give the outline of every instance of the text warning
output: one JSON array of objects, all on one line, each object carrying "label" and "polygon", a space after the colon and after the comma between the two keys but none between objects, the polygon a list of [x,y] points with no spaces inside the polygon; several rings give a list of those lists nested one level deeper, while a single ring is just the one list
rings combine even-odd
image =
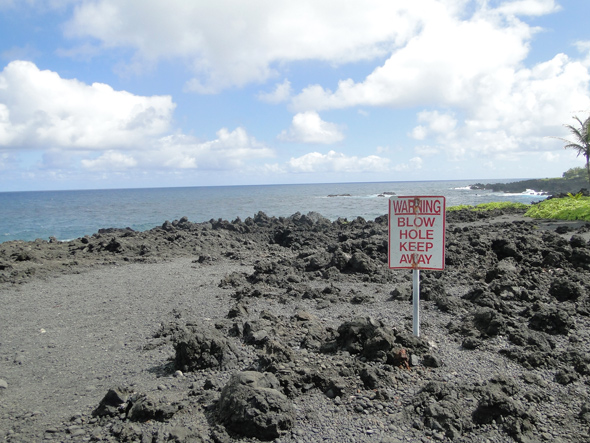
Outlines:
[{"label": "text warning", "polygon": [[389,213],[389,253],[388,260],[390,269],[419,269],[440,270],[444,269],[445,219],[445,196],[394,196],[390,198]]}]

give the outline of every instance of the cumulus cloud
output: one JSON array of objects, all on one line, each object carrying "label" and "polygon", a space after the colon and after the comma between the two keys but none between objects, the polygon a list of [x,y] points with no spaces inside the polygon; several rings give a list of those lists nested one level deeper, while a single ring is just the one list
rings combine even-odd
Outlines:
[{"label": "cumulus cloud", "polygon": [[549,163],[557,161],[560,157],[560,155],[552,152],[543,152],[541,156],[543,160]]},{"label": "cumulus cloud", "polygon": [[325,154],[317,152],[312,152],[297,158],[291,158],[287,163],[287,169],[291,172],[320,173],[335,172],[348,173],[371,172],[386,172],[389,168],[390,160],[388,159],[373,155],[365,157],[350,156],[332,150]]},{"label": "cumulus cloud", "polygon": [[[214,3],[172,0],[164,4],[155,0],[96,0],[78,5],[71,19],[65,26],[66,35],[78,39],[79,49],[91,43],[91,50],[118,48],[130,49],[135,55],[130,63],[135,68],[172,58],[182,59],[192,70],[195,76],[187,82],[186,89],[203,93],[215,93],[227,88],[265,82],[277,76],[292,61],[316,60],[335,65],[369,60],[386,59],[362,80],[341,79],[334,90],[319,84],[312,84],[295,93],[288,79],[276,84],[273,91],[259,93],[259,100],[275,104],[288,100],[295,115],[291,128],[280,135],[279,139],[317,143],[331,143],[342,139],[341,131],[317,116],[317,111],[353,107],[419,107],[426,113],[441,109],[454,109],[456,113],[444,111],[432,123],[417,116],[419,124],[408,133],[414,139],[434,144],[456,158],[473,151],[504,154],[506,150],[531,149],[538,139],[560,129],[559,124],[577,110],[589,108],[588,77],[589,60],[572,60],[563,54],[532,67],[525,65],[533,38],[540,29],[525,23],[522,18],[546,15],[558,11],[561,6],[554,0],[509,0],[497,2],[454,0],[378,0],[374,2],[355,0],[348,2],[303,0],[296,3],[262,0],[254,5],[236,0],[220,0]],[[586,51],[584,41],[577,46]]]},{"label": "cumulus cloud", "polygon": [[279,134],[278,138],[285,141],[322,144],[331,144],[345,139],[338,125],[333,123],[323,121],[317,112],[313,111],[306,112],[297,114],[293,117],[291,127],[287,130]]},{"label": "cumulus cloud", "polygon": [[576,42],[575,41],[575,45],[579,52],[580,52],[586,56],[585,60],[585,64],[587,67],[590,63],[590,40],[581,40]]},{"label": "cumulus cloud", "polygon": [[108,151],[94,159],[83,159],[81,162],[83,167],[90,170],[96,170],[119,171],[129,169],[137,165],[137,161],[133,157],[119,152],[112,151]]},{"label": "cumulus cloud", "polygon": [[402,107],[407,106],[442,104],[462,106],[473,99],[473,90],[484,77],[493,76],[504,69],[514,67],[523,61],[528,52],[528,41],[534,32],[531,28],[518,21],[507,24],[494,15],[482,13],[464,21],[458,12],[454,14],[443,2],[431,1],[429,12],[420,12],[423,28],[405,46],[393,52],[383,65],[377,68],[362,82],[356,82],[350,79],[340,81],[336,91],[331,91],[319,85],[312,85],[306,88],[292,100],[294,108],[300,110],[338,108],[361,105]]},{"label": "cumulus cloud", "polygon": [[[408,135],[416,140],[434,142],[452,158],[485,154],[516,158],[519,152],[540,149],[554,149],[554,145],[542,141],[543,137],[563,133],[559,125],[577,111],[590,108],[588,61],[572,59],[564,54],[558,54],[550,60],[528,67],[524,64],[531,40],[537,30],[519,20],[516,16],[546,14],[559,8],[553,0],[504,2],[495,9],[487,7],[485,2],[470,18],[448,8],[445,2],[432,2],[430,11],[422,14],[422,28],[406,45],[393,51],[390,57],[362,81],[341,80],[334,91],[317,84],[306,87],[292,99],[291,108],[298,111],[346,108],[355,106],[426,107],[416,115],[419,123]],[[440,112],[431,108],[442,108],[455,110]],[[578,46],[582,51],[587,48],[581,41]]]},{"label": "cumulus cloud", "polygon": [[137,96],[124,91],[116,91],[108,85],[99,83],[88,85],[73,79],[63,79],[55,72],[39,69],[33,62],[15,61],[8,64],[0,74],[0,147],[11,149],[15,148],[42,149],[49,147],[59,147],[63,149],[88,149],[131,148],[168,130],[175,106],[170,96]]},{"label": "cumulus cloud", "polygon": [[515,1],[506,1],[500,4],[496,11],[503,14],[510,15],[539,16],[558,11],[561,7],[553,0],[519,0]]},{"label": "cumulus cloud", "polygon": [[247,162],[257,159],[274,157],[274,151],[248,134],[244,128],[239,127],[232,131],[223,128],[217,132],[217,138],[209,141],[200,142],[193,137],[184,135],[176,135],[167,137],[161,140],[159,149],[152,159],[157,162],[160,156],[167,167],[192,168],[222,170],[228,170],[241,167]]},{"label": "cumulus cloud", "polygon": [[287,101],[291,96],[292,91],[291,84],[287,78],[282,83],[276,84],[275,88],[272,92],[268,93],[261,93],[257,96],[261,101],[273,104],[276,104]]},{"label": "cumulus cloud", "polygon": [[16,61],[6,66],[0,74],[0,167],[5,169],[15,158],[8,153],[27,150],[44,152],[39,168],[47,170],[62,170],[75,168],[77,164],[86,171],[120,171],[137,169],[152,170],[158,169],[167,170],[203,169],[226,170],[242,167],[246,162],[274,157],[274,151],[248,134],[244,128],[239,127],[232,131],[226,128],[220,129],[213,140],[203,141],[181,133],[170,134],[171,122],[175,105],[169,96],[139,96],[123,91],[116,91],[106,84],[95,83],[88,85],[74,79],[63,79],[55,72],[39,70],[32,62]]},{"label": "cumulus cloud", "polygon": [[[535,65],[526,62],[536,33],[542,30],[524,22],[527,18],[549,14],[561,8],[555,0],[380,0],[372,1],[302,0],[298,2],[222,0],[205,2],[142,0],[95,0],[76,3],[71,19],[63,27],[73,46],[56,51],[62,56],[91,59],[105,52],[132,56],[115,69],[139,72],[162,61],[179,61],[190,70],[184,90],[210,94],[249,84],[261,84],[257,100],[272,104],[286,103],[294,115],[290,127],[277,135],[279,140],[302,143],[329,144],[344,141],[343,127],[323,120],[318,114],[325,110],[355,108],[365,122],[373,124],[384,114],[370,107],[417,110],[414,125],[401,130],[418,142],[413,159],[394,165],[380,155],[361,157],[335,152],[313,152],[269,167],[269,171],[335,171],[406,170],[422,168],[422,158],[443,152],[455,160],[466,156],[520,159],[524,152],[549,152],[556,147],[545,136],[564,135],[561,125],[577,112],[590,109],[590,44],[584,41],[575,43],[582,54],[579,60],[562,53]],[[99,83],[88,84],[40,69],[30,62],[14,61],[0,73],[0,167],[8,167],[7,151],[56,149],[44,159],[46,167],[76,163],[88,170],[164,169],[182,170],[242,168],[250,162],[275,156],[274,151],[241,128],[220,130],[212,139],[203,141],[176,131],[172,126],[175,105],[170,96],[140,96]],[[322,84],[301,84],[296,71],[308,61],[323,67]],[[355,78],[342,78],[328,87],[323,74],[344,64],[352,64]],[[67,5],[76,0],[27,0],[27,4],[50,8]],[[366,69],[368,62],[379,65],[361,77],[353,64]],[[18,2],[0,0],[0,7],[16,7]]]},{"label": "cumulus cloud", "polygon": [[454,132],[457,125],[457,121],[451,113],[440,113],[437,111],[422,111],[417,114],[419,122],[423,123],[422,125],[418,125],[412,130],[411,135],[414,138],[418,140],[423,140],[430,134],[434,134],[443,137],[450,137]]},{"label": "cumulus cloud", "polygon": [[230,170],[242,167],[248,162],[258,159],[274,157],[274,151],[258,141],[241,128],[230,131],[225,127],[217,132],[217,138],[207,141],[200,141],[191,136],[180,134],[164,136],[152,142],[149,148],[140,150],[122,152],[110,150],[93,159],[85,159],[81,161],[83,167],[90,170],[122,170],[135,168],[145,170]]},{"label": "cumulus cloud", "polygon": [[149,64],[159,60],[175,57],[187,60],[196,75],[187,84],[187,88],[202,93],[214,93],[231,86],[242,86],[251,82],[264,82],[276,74],[273,64],[304,60],[320,60],[338,64],[382,57],[394,47],[407,41],[419,24],[417,17],[407,15],[407,8],[416,9],[416,0],[366,2],[362,0],[342,2],[337,0],[288,2],[272,0],[260,0],[255,3],[232,0],[218,0],[214,2],[189,2],[182,0],[170,0],[164,3],[157,0],[96,0],[78,5],[72,18],[65,27],[68,37],[97,39],[104,49],[119,47],[135,50],[134,61]]},{"label": "cumulus cloud", "polygon": [[326,154],[314,152],[309,153],[297,158],[291,158],[282,169],[286,172],[301,173],[378,173],[414,171],[422,168],[423,162],[422,158],[418,156],[411,158],[405,163],[392,164],[390,159],[375,155],[363,157],[353,156],[331,150]]},{"label": "cumulus cloud", "polygon": [[403,172],[414,171],[421,169],[423,164],[423,161],[421,157],[417,156],[409,159],[407,163],[401,163],[391,166],[391,171],[399,172]]}]

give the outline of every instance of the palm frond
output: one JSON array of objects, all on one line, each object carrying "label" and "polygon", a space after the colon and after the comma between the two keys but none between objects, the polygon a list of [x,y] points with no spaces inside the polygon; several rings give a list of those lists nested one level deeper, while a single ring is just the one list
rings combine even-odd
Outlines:
[{"label": "palm frond", "polygon": [[567,128],[573,133],[578,140],[584,140],[584,137],[581,131],[577,128],[571,125],[563,125]]},{"label": "palm frond", "polygon": [[570,143],[570,144],[564,146],[564,149],[570,149],[570,148],[575,150],[578,152],[577,156],[584,154],[584,156],[586,151],[585,147],[574,143]]}]

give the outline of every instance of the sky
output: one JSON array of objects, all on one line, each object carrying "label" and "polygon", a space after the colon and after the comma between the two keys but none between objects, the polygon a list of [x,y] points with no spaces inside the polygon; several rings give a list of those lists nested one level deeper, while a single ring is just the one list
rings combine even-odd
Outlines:
[{"label": "sky", "polygon": [[590,114],[590,0],[165,0],[0,0],[0,191],[314,183],[447,180],[483,180],[558,177],[569,168],[585,166],[584,160],[555,137],[569,137],[564,124],[574,124],[576,115],[584,119]]}]

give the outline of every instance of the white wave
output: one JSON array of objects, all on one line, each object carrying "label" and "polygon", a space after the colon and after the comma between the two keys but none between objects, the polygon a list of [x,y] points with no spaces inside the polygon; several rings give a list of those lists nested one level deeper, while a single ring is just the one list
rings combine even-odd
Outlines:
[{"label": "white wave", "polygon": [[541,191],[536,191],[532,189],[528,189],[523,192],[519,193],[501,193],[501,195],[510,196],[523,196],[542,197],[546,197],[547,195],[545,192]]}]

